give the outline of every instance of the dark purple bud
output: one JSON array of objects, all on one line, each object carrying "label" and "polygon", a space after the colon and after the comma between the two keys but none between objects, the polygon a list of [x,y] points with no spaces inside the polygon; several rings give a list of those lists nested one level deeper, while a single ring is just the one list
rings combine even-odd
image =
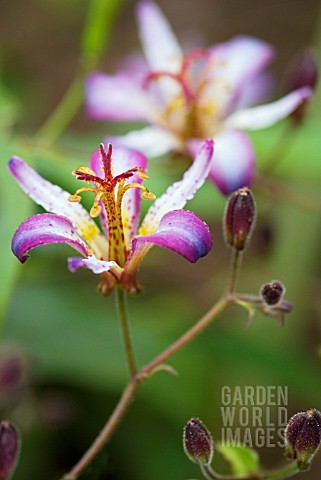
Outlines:
[{"label": "dark purple bud", "polygon": [[278,281],[273,281],[267,284],[266,284],[261,287],[260,292],[262,298],[265,303],[270,306],[277,305],[281,300],[285,292],[285,289],[283,285]]},{"label": "dark purple bud", "polygon": [[19,437],[17,432],[13,425],[8,421],[1,421],[0,424],[0,480],[8,480],[13,472],[17,461],[19,450]]},{"label": "dark purple bud", "polygon": [[[307,86],[314,90],[318,80],[318,68],[316,59],[312,52],[308,50],[306,50],[299,53],[293,60],[289,68],[287,76],[287,85],[286,90],[290,92],[299,88]],[[291,118],[295,124],[301,123],[304,118],[306,107],[309,101],[305,99],[291,115]]]},{"label": "dark purple bud", "polygon": [[320,446],[321,440],[321,413],[314,409],[306,412],[300,412],[291,417],[285,430],[286,448],[286,453],[289,458],[297,460],[298,468],[301,470],[308,470],[314,455]]},{"label": "dark purple bud", "polygon": [[256,207],[254,198],[250,189],[246,187],[234,191],[228,200],[224,217],[224,231],[226,240],[228,244],[238,250],[244,250],[248,241],[252,234],[255,225],[256,215]]},{"label": "dark purple bud", "polygon": [[210,433],[200,420],[196,418],[192,418],[186,425],[184,429],[183,438],[183,444],[185,452],[189,459],[194,462],[200,464],[207,465],[211,463],[213,456],[213,443],[212,438]]}]

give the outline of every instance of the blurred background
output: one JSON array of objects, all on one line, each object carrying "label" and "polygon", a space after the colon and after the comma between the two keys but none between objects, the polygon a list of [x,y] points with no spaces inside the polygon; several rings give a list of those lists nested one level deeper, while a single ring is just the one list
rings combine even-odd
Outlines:
[{"label": "blurred background", "polygon": [[[14,480],[57,479],[75,463],[101,428],[117,401],[126,382],[127,372],[113,296],[105,298],[96,293],[97,278],[85,270],[72,274],[66,269],[66,259],[72,250],[63,246],[48,246],[32,251],[32,260],[21,266],[10,250],[11,237],[21,221],[40,210],[21,192],[6,170],[6,163],[12,154],[19,154],[47,178],[72,192],[77,184],[69,173],[77,166],[87,163],[90,152],[96,148],[106,134],[126,131],[129,126],[96,123],[87,119],[81,107],[62,135],[51,145],[35,142],[39,130],[61,99],[74,77],[79,63],[80,41],[89,3],[83,0],[15,0],[1,4],[0,29],[0,135],[2,185],[0,191],[2,274],[0,301],[2,332],[0,356],[0,406],[2,418],[10,418],[20,430],[22,437],[21,457]],[[198,470],[184,455],[181,438],[184,424],[192,416],[200,417],[213,433],[215,441],[219,442],[223,425],[221,391],[223,386],[287,386],[289,391],[288,415],[311,408],[321,409],[321,265],[320,180],[321,176],[320,95],[317,91],[305,122],[293,138],[290,149],[272,174],[284,187],[275,192],[254,187],[258,210],[257,226],[239,278],[238,291],[256,294],[263,283],[277,279],[285,284],[288,298],[296,308],[287,318],[284,329],[273,319],[257,314],[251,325],[247,327],[245,311],[235,307],[229,309],[208,330],[169,362],[179,373],[178,378],[161,371],[142,386],[128,414],[108,446],[82,478],[94,480],[120,479],[147,480],[201,478]],[[221,225],[225,199],[207,183],[188,206],[209,224],[214,236],[214,250],[193,266],[171,252],[155,248],[144,261],[139,277],[145,293],[128,300],[137,362],[142,366],[192,325],[217,299],[225,286],[230,253],[224,244]],[[283,94],[285,73],[294,55],[303,48],[312,47],[320,58],[321,37],[320,0],[158,0],[182,42],[196,42],[206,46],[242,34],[254,35],[273,44],[279,53],[272,69],[278,80],[275,98]],[[115,72],[123,56],[139,48],[134,12],[136,1],[115,2],[106,30],[106,47],[97,67],[107,72]],[[149,189],[158,195],[184,172],[185,165],[164,156],[149,163]],[[252,135],[260,169],[285,127],[285,122]],[[265,467],[272,468],[283,462],[283,449],[275,447],[257,450]],[[295,477],[316,480],[320,478],[321,457],[319,453],[310,472]],[[213,463],[221,473],[228,473],[228,465],[218,453]],[[305,195],[315,196],[315,208],[303,207]]]}]

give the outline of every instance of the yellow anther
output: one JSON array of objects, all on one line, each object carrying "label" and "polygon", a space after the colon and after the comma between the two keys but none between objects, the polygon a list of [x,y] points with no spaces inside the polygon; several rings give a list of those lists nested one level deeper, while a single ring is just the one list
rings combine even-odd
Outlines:
[{"label": "yellow anther", "polygon": [[73,202],[77,202],[77,203],[81,201],[81,196],[74,194],[75,195],[71,195],[68,197],[68,201]]},{"label": "yellow anther", "polygon": [[156,195],[151,192],[150,191],[146,189],[141,195],[141,199],[142,198],[146,200],[154,200],[156,199]]},{"label": "yellow anther", "polygon": [[148,180],[149,178],[149,177],[143,170],[141,171],[137,171],[136,174],[138,177],[144,180]]},{"label": "yellow anther", "polygon": [[98,203],[94,203],[90,210],[90,215],[93,219],[94,218],[98,217],[101,212],[102,208],[101,207]]}]

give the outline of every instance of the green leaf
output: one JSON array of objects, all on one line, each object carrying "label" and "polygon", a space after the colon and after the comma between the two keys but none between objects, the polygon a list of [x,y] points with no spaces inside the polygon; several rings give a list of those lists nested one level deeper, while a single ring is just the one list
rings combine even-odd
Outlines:
[{"label": "green leaf", "polygon": [[252,449],[245,447],[234,445],[220,444],[216,447],[226,460],[230,463],[232,468],[233,474],[238,475],[246,475],[258,473],[260,471],[259,458],[257,452]]}]

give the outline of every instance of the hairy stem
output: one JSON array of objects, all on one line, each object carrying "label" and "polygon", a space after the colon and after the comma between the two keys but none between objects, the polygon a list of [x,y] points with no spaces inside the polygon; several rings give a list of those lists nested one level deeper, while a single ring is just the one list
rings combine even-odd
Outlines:
[{"label": "hairy stem", "polygon": [[116,295],[116,302],[118,314],[120,321],[125,351],[130,374],[131,378],[135,377],[136,371],[136,364],[132,344],[130,332],[128,314],[126,293],[122,287],[118,286],[115,293]]}]

